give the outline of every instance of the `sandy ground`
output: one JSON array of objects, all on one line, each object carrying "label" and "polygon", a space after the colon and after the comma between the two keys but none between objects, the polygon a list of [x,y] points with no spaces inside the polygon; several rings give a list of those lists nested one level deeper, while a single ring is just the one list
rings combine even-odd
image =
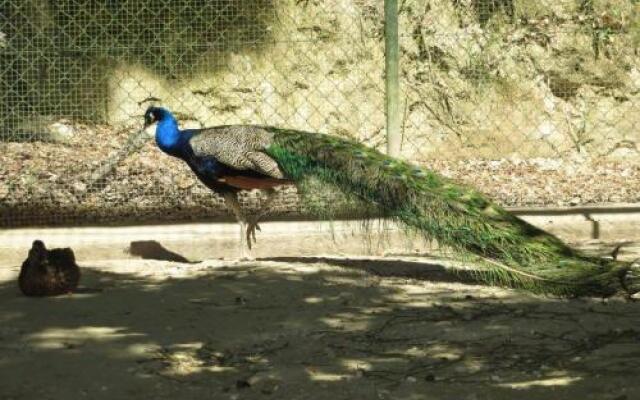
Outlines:
[{"label": "sandy ground", "polygon": [[221,260],[187,263],[147,260],[83,262],[84,274],[80,293],[55,298],[37,299],[21,297],[16,286],[17,266],[0,266],[0,399],[312,399],[440,399],[463,400],[535,399],[626,400],[640,399],[640,382],[636,377],[640,362],[640,304],[617,299],[558,299],[470,284],[463,275],[453,274],[439,259],[406,257],[399,259],[291,258],[239,262]]}]

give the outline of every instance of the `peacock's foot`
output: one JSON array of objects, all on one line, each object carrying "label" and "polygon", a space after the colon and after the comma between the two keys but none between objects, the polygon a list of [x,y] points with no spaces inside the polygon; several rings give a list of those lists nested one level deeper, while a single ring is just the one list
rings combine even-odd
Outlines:
[{"label": "peacock's foot", "polygon": [[252,244],[255,244],[257,242],[256,235],[256,230],[261,231],[261,229],[258,223],[258,219],[251,219],[247,221],[246,235],[245,237],[247,245],[250,251],[252,248]]}]

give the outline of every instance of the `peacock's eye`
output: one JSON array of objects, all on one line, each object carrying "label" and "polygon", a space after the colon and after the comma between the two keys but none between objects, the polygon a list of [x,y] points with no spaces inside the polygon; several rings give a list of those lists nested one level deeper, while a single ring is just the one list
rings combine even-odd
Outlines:
[{"label": "peacock's eye", "polygon": [[157,117],[153,111],[150,111],[146,113],[144,118],[146,127],[147,126],[150,125],[156,121],[157,121]]}]

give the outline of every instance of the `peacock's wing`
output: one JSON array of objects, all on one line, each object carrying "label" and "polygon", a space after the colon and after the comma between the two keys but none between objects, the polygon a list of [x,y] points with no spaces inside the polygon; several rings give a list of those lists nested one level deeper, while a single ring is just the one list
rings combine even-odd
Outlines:
[{"label": "peacock's wing", "polygon": [[265,128],[274,135],[272,144],[267,151],[289,178],[297,182],[314,179],[336,186],[344,192],[353,194],[420,233],[443,244],[479,255],[486,267],[480,275],[485,281],[543,292],[571,295],[611,294],[621,289],[633,292],[640,290],[635,274],[630,263],[586,256],[572,249],[556,237],[525,222],[494,203],[475,189],[456,183],[434,172],[388,156],[354,141],[322,134],[272,128]]},{"label": "peacock's wing", "polygon": [[279,179],[286,178],[276,162],[264,152],[273,142],[273,134],[261,126],[241,125],[232,126],[222,126],[202,129],[198,131],[190,138],[189,143],[195,157],[201,159],[212,158],[231,169],[255,171],[268,177]]}]

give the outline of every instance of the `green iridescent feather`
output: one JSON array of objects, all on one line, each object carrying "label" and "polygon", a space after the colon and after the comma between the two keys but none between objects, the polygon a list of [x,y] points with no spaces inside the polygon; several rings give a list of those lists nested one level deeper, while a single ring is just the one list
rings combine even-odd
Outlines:
[{"label": "green iridescent feather", "polygon": [[342,192],[355,196],[376,208],[384,215],[390,217],[419,232],[426,238],[435,240],[444,245],[480,256],[482,267],[477,274],[479,278],[489,283],[522,288],[538,292],[572,296],[585,295],[610,295],[622,290],[635,293],[637,283],[630,263],[583,255],[553,236],[520,219],[497,205],[472,188],[461,185],[430,171],[391,157],[353,141],[329,135],[273,128],[265,128],[274,134],[274,141],[266,152],[276,160],[285,174],[297,183],[304,193],[304,185],[299,184],[308,180],[317,180],[339,188]]}]

